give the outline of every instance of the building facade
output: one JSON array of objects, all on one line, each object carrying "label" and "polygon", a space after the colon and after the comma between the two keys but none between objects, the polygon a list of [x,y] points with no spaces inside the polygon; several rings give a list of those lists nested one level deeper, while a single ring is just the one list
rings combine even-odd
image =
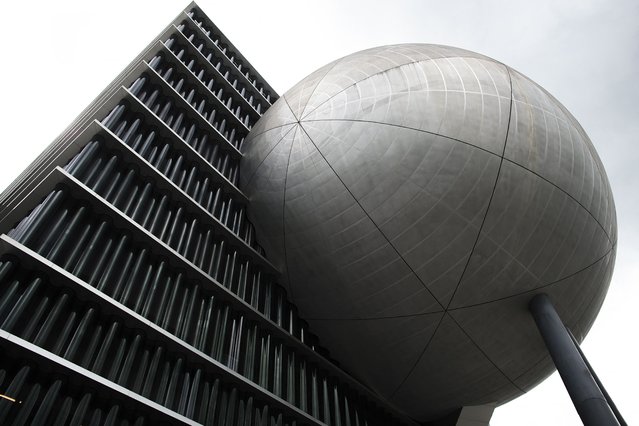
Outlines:
[{"label": "building facade", "polygon": [[223,425],[407,425],[416,424],[336,365],[278,283],[279,271],[267,258],[246,215],[250,200],[237,188],[243,143],[253,125],[279,96],[194,2],[190,4],[0,196],[0,423],[123,425],[190,424]]}]

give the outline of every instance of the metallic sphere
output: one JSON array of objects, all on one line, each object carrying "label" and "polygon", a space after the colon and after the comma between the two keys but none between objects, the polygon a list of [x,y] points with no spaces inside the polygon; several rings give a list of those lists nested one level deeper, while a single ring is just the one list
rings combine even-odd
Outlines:
[{"label": "metallic sphere", "polygon": [[616,243],[616,223],[613,199],[604,168],[583,128],[557,100],[525,76],[493,59],[465,50],[436,45],[408,44],[369,49],[337,60],[309,75],[285,94],[265,114],[248,136],[241,185],[251,200],[251,217],[268,255],[283,271],[281,280],[302,315],[342,367],[413,418],[422,421],[437,418],[460,406],[505,402],[532,388],[552,371],[552,364],[526,305],[534,294],[547,292],[567,326],[582,341],[600,308],[612,273]]}]

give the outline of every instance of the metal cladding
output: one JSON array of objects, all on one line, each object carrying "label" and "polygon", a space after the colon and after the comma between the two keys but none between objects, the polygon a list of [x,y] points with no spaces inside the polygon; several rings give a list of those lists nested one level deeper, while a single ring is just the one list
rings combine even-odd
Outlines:
[{"label": "metal cladding", "polygon": [[460,406],[506,402],[533,387],[552,371],[553,366],[526,307],[533,294],[548,293],[565,323],[582,341],[601,306],[612,272],[617,237],[614,204],[604,168],[584,130],[559,102],[524,75],[488,57],[460,49],[436,45],[408,44],[369,49],[337,60],[309,75],[280,98],[262,117],[247,137],[239,184],[251,200],[251,217],[260,241],[273,262],[282,268],[288,295],[342,366],[415,419],[428,420]]}]

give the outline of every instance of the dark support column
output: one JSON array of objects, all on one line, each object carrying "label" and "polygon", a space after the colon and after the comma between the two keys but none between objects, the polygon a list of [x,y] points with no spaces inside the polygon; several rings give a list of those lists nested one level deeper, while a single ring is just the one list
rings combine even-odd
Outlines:
[{"label": "dark support column", "polygon": [[567,330],[570,336],[585,364],[602,393],[621,426],[628,426],[623,417],[616,406],[614,402],[599,379],[594,370],[588,361],[580,347],[578,342],[572,333],[568,328]]},{"label": "dark support column", "polygon": [[585,426],[619,426],[619,423],[584,362],[566,329],[546,294],[538,294],[531,300],[529,307],[550,354],[580,417]]}]

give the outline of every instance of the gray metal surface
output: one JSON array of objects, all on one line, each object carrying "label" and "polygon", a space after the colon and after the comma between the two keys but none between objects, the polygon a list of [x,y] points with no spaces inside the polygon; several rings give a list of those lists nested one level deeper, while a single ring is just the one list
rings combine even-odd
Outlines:
[{"label": "gray metal surface", "polygon": [[610,280],[617,239],[614,202],[603,166],[583,129],[558,101],[523,75],[490,58],[464,50],[443,46],[411,44],[375,48],[351,55],[324,66],[293,87],[268,110],[246,139],[239,186],[251,200],[250,216],[271,262],[283,269],[283,281],[293,302],[343,367],[418,420],[429,420],[460,406],[505,402],[533,387],[552,371],[551,363],[526,306],[536,291],[547,292],[568,326],[581,341],[600,308]]}]

